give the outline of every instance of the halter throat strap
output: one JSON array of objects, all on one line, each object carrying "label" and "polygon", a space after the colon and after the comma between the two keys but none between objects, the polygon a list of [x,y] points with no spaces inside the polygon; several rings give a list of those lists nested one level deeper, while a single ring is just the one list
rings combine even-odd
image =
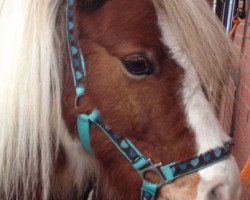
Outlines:
[{"label": "halter throat strap", "polygon": [[[82,113],[77,116],[77,128],[79,137],[83,147],[89,154],[94,155],[94,153],[91,147],[90,138],[90,126],[93,124],[97,126],[109,139],[125,158],[130,162],[132,166],[138,173],[142,180],[140,200],[154,200],[156,197],[158,189],[164,185],[170,183],[176,179],[186,175],[200,170],[204,168],[208,167],[229,157],[231,150],[232,142],[227,142],[221,147],[216,148],[198,156],[196,156],[188,160],[180,162],[172,162],[165,165],[161,164],[162,163],[155,164],[141,152],[129,139],[122,137],[118,134],[111,131],[109,127],[103,124],[98,109],[94,109],[90,114]],[[83,82],[83,80],[86,75],[86,66],[85,61],[74,34],[73,12],[74,0],[67,0],[67,7],[66,21],[67,31],[67,39],[69,51],[70,62],[76,95],[76,105],[78,98],[83,98],[85,89]],[[148,171],[153,171],[160,177],[160,181],[156,183],[147,180],[145,176]]]}]

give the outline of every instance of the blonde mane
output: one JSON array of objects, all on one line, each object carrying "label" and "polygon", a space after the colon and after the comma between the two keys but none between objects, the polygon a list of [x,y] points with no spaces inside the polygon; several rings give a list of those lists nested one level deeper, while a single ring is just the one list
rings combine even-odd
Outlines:
[{"label": "blonde mane", "polygon": [[227,93],[233,95],[234,87],[228,87],[229,83],[233,81],[237,84],[237,80],[236,71],[241,63],[240,57],[237,54],[230,38],[228,37],[222,24],[212,11],[206,0],[172,0],[174,1],[166,0],[152,0],[158,13],[159,12],[165,17],[164,21],[166,21],[168,28],[171,33],[172,38],[178,47],[178,49],[185,53],[188,59],[195,68],[204,89],[209,99],[215,108],[219,106],[218,97],[219,99],[223,88],[227,88]]},{"label": "blonde mane", "polygon": [[53,161],[56,156],[56,151],[59,135],[62,131],[61,104],[61,90],[62,70],[61,55],[64,55],[60,52],[61,46],[60,31],[57,26],[58,9],[62,1],[46,0],[0,0],[0,110],[0,199],[19,199],[15,194],[23,194],[22,199],[28,199],[35,198],[34,194],[38,187],[42,186],[42,194],[43,199],[47,199],[50,191],[50,179],[52,172]]}]

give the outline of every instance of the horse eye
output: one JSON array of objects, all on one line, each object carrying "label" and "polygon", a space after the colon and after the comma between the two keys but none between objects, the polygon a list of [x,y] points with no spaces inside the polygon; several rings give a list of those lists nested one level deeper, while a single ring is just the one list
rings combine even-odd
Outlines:
[{"label": "horse eye", "polygon": [[141,75],[146,75],[148,76],[154,72],[154,68],[152,64],[148,58],[143,54],[132,54],[134,55],[130,55],[122,59],[122,62],[126,70],[130,73],[134,75],[140,76]]}]

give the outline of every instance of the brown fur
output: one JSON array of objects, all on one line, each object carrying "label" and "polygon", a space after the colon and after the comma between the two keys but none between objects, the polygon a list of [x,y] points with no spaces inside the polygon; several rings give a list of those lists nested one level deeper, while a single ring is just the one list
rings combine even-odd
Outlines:
[{"label": "brown fur", "polygon": [[[74,92],[70,69],[66,73],[67,80],[64,89],[64,116],[71,133],[76,136],[75,122],[77,113],[82,112],[90,112],[96,105],[100,111],[105,123],[110,125],[114,131],[132,140],[141,151],[155,162],[167,163],[171,161],[180,161],[192,157],[195,153],[195,145],[194,136],[187,127],[181,103],[180,91],[183,72],[179,66],[172,60],[170,55],[160,40],[161,35],[157,26],[157,18],[152,3],[147,0],[128,1],[108,0],[102,8],[90,14],[76,9],[77,35],[87,63],[86,94],[81,102],[79,109],[73,110],[74,100]],[[98,188],[98,199],[139,199],[139,194],[141,183],[139,176],[129,163],[106,137],[95,127],[91,128],[91,143],[96,157],[100,164],[100,174]],[[132,53],[145,53],[151,57],[156,69],[154,74],[148,77],[137,80],[128,76],[122,66],[120,59]]]},{"label": "brown fur", "polygon": [[174,184],[169,184],[162,188],[161,195],[159,195],[157,200],[166,200],[166,198],[168,199],[187,200],[192,200],[196,199],[197,195],[197,186],[199,183],[200,179],[198,174],[195,175],[191,174],[193,175],[188,175],[180,179],[177,179]]}]

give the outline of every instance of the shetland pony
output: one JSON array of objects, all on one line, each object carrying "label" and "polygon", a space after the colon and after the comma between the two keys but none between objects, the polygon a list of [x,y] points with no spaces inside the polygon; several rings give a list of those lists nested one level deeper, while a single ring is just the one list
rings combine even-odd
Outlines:
[{"label": "shetland pony", "polygon": [[[95,157],[86,153],[79,142],[76,126],[76,114],[90,112],[93,108],[98,107],[104,122],[120,135],[128,138],[145,154],[156,162],[182,161],[222,145],[230,139],[221,127],[216,115],[221,88],[226,87],[231,80],[235,80],[235,68],[240,64],[240,60],[224,30],[204,0],[197,0],[75,0],[74,13],[75,35],[85,58],[87,66],[87,76],[84,81],[86,88],[85,96],[75,105],[75,93],[69,64],[70,60],[66,41],[65,24],[66,2],[61,0],[0,0],[0,199],[84,199],[90,188],[94,188],[94,199],[129,200],[139,199],[141,180],[127,161],[101,131],[94,126],[91,127],[91,144]],[[163,200],[237,200],[240,196],[240,189],[238,169],[235,159],[231,156],[225,160],[209,167],[181,178],[160,188],[156,199]],[[144,74],[139,71],[150,67],[150,74]],[[149,179],[155,180],[154,174],[148,173]]]}]

